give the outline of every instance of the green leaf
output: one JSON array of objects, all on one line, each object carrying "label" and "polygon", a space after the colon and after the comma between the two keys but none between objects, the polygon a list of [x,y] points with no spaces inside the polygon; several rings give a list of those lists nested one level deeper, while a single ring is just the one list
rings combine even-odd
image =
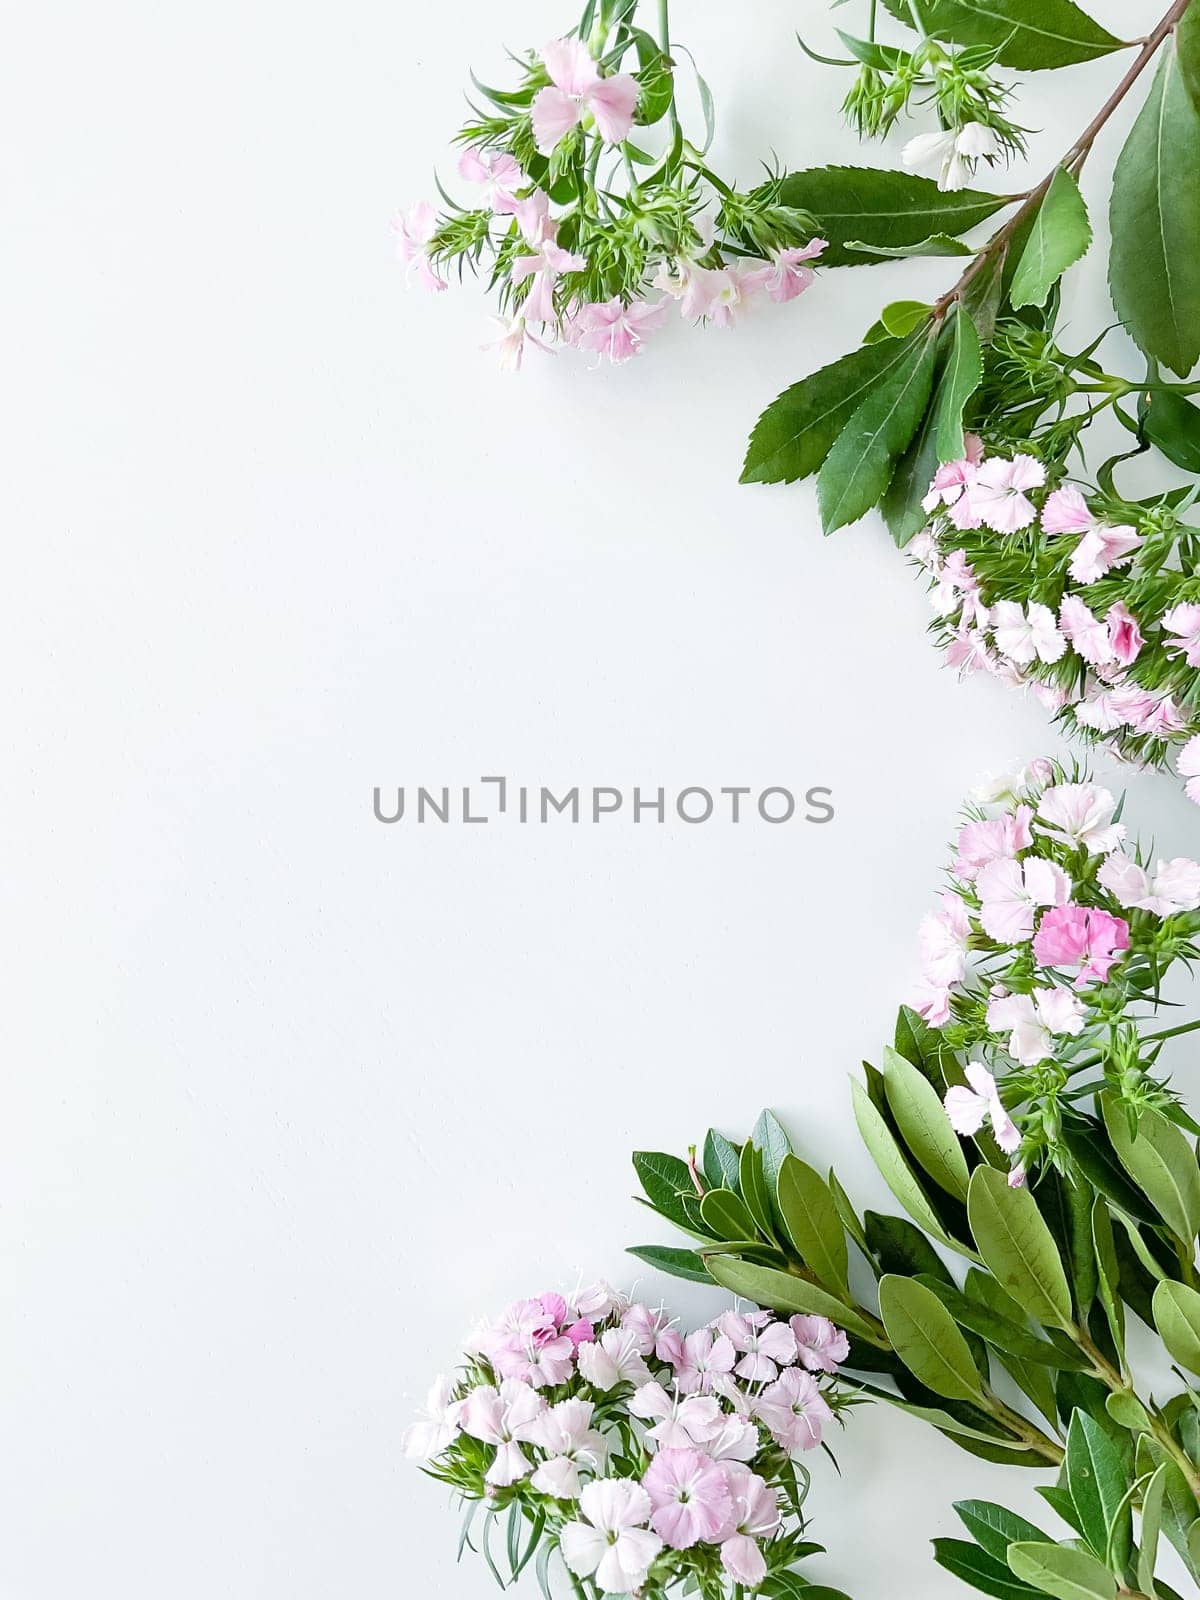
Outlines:
[{"label": "green leaf", "polygon": [[948,1269],[923,1232],[907,1219],[878,1213],[868,1210],[865,1214],[865,1229],[870,1255],[874,1257],[881,1271],[915,1277],[920,1276],[929,1283],[938,1282],[953,1288],[953,1280]]},{"label": "green leaf", "polygon": [[880,314],[879,324],[888,336],[894,338],[905,338],[930,318],[931,308],[930,303],[906,299],[892,302],[885,306]]},{"label": "green leaf", "polygon": [[1033,1524],[1012,1511],[989,1502],[974,1500],[955,1502],[954,1508],[964,1525],[985,1551],[1002,1562],[1006,1562],[1007,1549],[1014,1542],[1046,1541],[1047,1536]]},{"label": "green leaf", "polygon": [[1009,1570],[1038,1590],[1059,1600],[1117,1600],[1118,1583],[1104,1566],[1087,1552],[1056,1544],[1036,1542],[1013,1544],[1008,1551]]},{"label": "green leaf", "polygon": [[763,1110],[756,1122],[750,1138],[762,1154],[764,1184],[772,1217],[778,1220],[774,1203],[780,1169],[784,1160],[791,1152],[790,1139],[778,1119],[771,1110]]},{"label": "green leaf", "polygon": [[717,1238],[729,1241],[753,1239],[756,1233],[755,1221],[744,1201],[729,1189],[710,1189],[704,1196],[700,1204],[701,1215],[705,1224]]},{"label": "green leaf", "polygon": [[930,1178],[944,1190],[960,1200],[966,1199],[969,1176],[969,1168],[958,1138],[950,1124],[940,1097],[925,1075],[891,1047],[885,1047],[883,1061],[884,1090],[889,1108],[910,1152]]},{"label": "green leaf", "polygon": [[938,465],[936,445],[936,406],[929,406],[913,439],[895,464],[889,484],[880,503],[880,511],[896,546],[903,549],[929,521],[921,503],[927,492]]},{"label": "green leaf", "polygon": [[1006,197],[973,190],[941,192],[934,180],[899,171],[859,167],[833,166],[791,173],[782,179],[777,196],[779,203],[806,211],[819,219],[821,233],[829,242],[820,259],[823,266],[870,265],[887,258],[863,252],[862,245],[888,249],[918,245],[935,234],[959,236],[985,221],[1011,202]]},{"label": "green leaf", "polygon": [[1182,78],[1194,105],[1200,110],[1200,6],[1192,1],[1176,29],[1176,45]]},{"label": "green leaf", "polygon": [[1142,1493],[1141,1522],[1137,1568],[1138,1585],[1147,1596],[1155,1596],[1155,1571],[1158,1543],[1162,1522],[1166,1475],[1166,1466],[1159,1467]]},{"label": "green leaf", "polygon": [[739,1148],[716,1130],[709,1130],[705,1140],[702,1155],[702,1168],[706,1182],[710,1188],[724,1187],[737,1191],[739,1184]]},{"label": "green leaf", "polygon": [[816,472],[855,411],[886,374],[903,360],[907,349],[900,341],[891,340],[861,347],[788,388],[762,413],[751,435],[740,480],[744,483],[794,482]]},{"label": "green leaf", "polygon": [[891,1344],[902,1361],[920,1382],[944,1399],[974,1401],[982,1396],[981,1381],[968,1344],[951,1316],[933,1292],[912,1279],[890,1274],[883,1277],[879,1287],[880,1313]]},{"label": "green leaf", "polygon": [[817,1172],[792,1154],[784,1156],[777,1180],[777,1195],[779,1210],[788,1235],[801,1258],[826,1288],[840,1297],[848,1296],[848,1255],[844,1228],[831,1191]]},{"label": "green leaf", "polygon": [[980,338],[971,316],[960,304],[954,312],[950,349],[939,381],[934,409],[936,454],[939,461],[959,460],[964,454],[963,412],[966,405],[981,383],[983,372]]},{"label": "green leaf", "polygon": [[653,1245],[628,1247],[627,1252],[653,1267],[669,1275],[692,1282],[710,1284],[713,1280],[702,1259],[696,1252],[686,1249]]},{"label": "green leaf", "polygon": [[682,1197],[686,1195],[695,1198],[696,1192],[687,1163],[672,1155],[659,1152],[635,1152],[632,1158],[634,1167],[646,1195],[652,1207],[668,1220],[689,1232],[695,1231],[684,1208]]},{"label": "green leaf", "polygon": [[879,1343],[879,1334],[856,1309],[848,1307],[820,1288],[793,1274],[755,1265],[727,1256],[714,1256],[707,1261],[711,1275],[721,1286],[763,1308],[790,1314],[796,1313],[825,1316],[849,1333],[864,1338],[873,1343]]},{"label": "green leaf", "polygon": [[1123,1570],[1131,1549],[1132,1522],[1128,1498],[1129,1476],[1120,1454],[1102,1427],[1087,1412],[1077,1411],[1071,1416],[1064,1467],[1067,1487],[1078,1516],[1080,1529],[1098,1557],[1105,1560],[1111,1544],[1115,1566]]},{"label": "green leaf", "polygon": [[[860,1383],[860,1391],[876,1401],[886,1402],[894,1408],[929,1424],[938,1430],[955,1438],[968,1440],[1002,1452],[1005,1460],[1030,1454],[1026,1445],[999,1432],[989,1432],[962,1422],[948,1411],[907,1401],[890,1392],[879,1389],[870,1384]],[[1045,1464],[1038,1460],[1039,1467]]]},{"label": "green leaf", "polygon": [[1155,1110],[1144,1110],[1139,1113],[1134,1137],[1125,1105],[1112,1094],[1101,1097],[1105,1125],[1120,1162],[1143,1190],[1169,1227],[1189,1247],[1200,1228],[1200,1171],[1194,1151],[1182,1132]]},{"label": "green leaf", "polygon": [[1044,306],[1054,283],[1087,252],[1092,240],[1092,230],[1086,207],[1075,178],[1060,166],[1055,172],[1045,196],[1037,210],[1033,225],[1017,266],[1010,291],[1010,301],[1014,308],[1030,305]]},{"label": "green leaf", "polygon": [[962,241],[944,233],[935,233],[913,244],[894,246],[878,246],[862,240],[847,241],[845,248],[849,251],[890,259],[922,257],[971,257],[977,252]]},{"label": "green leaf", "polygon": [[770,1198],[765,1179],[762,1153],[749,1138],[742,1148],[739,1166],[739,1182],[742,1196],[760,1232],[769,1240],[773,1235],[773,1222]]},{"label": "green leaf", "polygon": [[933,1539],[934,1557],[937,1564],[977,1590],[998,1600],[1027,1600],[1039,1593],[1016,1578],[1007,1566],[974,1544],[951,1538]]},{"label": "green leaf", "polygon": [[828,1183],[838,1216],[843,1225],[845,1231],[855,1242],[864,1254],[870,1256],[870,1251],[863,1223],[855,1210],[852,1202],[837,1177],[832,1167],[828,1176]]},{"label": "green leaf", "polygon": [[1112,238],[1109,280],[1116,311],[1140,347],[1182,377],[1187,375],[1200,357],[1200,254],[1196,241],[1196,219],[1200,212],[1200,113],[1185,87],[1174,43],[1168,39],[1148,98],[1115,165],[1110,217]]},{"label": "green leaf", "polygon": [[856,1080],[852,1080],[852,1095],[855,1117],[861,1136],[889,1188],[910,1216],[927,1234],[949,1248],[978,1261],[975,1252],[947,1235],[889,1129],[883,1117],[873,1104],[864,1086]]},{"label": "green leaf", "polygon": [[1192,473],[1200,473],[1200,409],[1185,397],[1168,389],[1147,394],[1141,416],[1143,433],[1171,462]]},{"label": "green leaf", "polygon": [[[937,39],[962,45],[992,46],[1001,64],[1025,71],[1055,68],[1095,59],[1121,48],[1123,44],[1070,0],[916,0],[926,33]],[[911,26],[912,16],[907,0],[884,0],[889,10]]]},{"label": "green leaf", "polygon": [[1091,1227],[1099,1293],[1115,1348],[1122,1363],[1124,1362],[1125,1336],[1124,1303],[1120,1291],[1120,1268],[1111,1221],[1106,1201],[1102,1195],[1096,1195],[1092,1204]]},{"label": "green leaf", "polygon": [[1155,1325],[1173,1359],[1192,1373],[1200,1374],[1200,1293],[1178,1281],[1163,1281],[1156,1286],[1152,1302]]},{"label": "green leaf", "polygon": [[1061,1348],[1029,1332],[1028,1327],[1010,1320],[990,1307],[961,1293],[952,1285],[931,1281],[927,1283],[957,1323],[984,1339],[1000,1352],[1056,1370],[1086,1370],[1091,1363],[1073,1347]]},{"label": "green leaf", "polygon": [[980,1166],[971,1177],[968,1198],[968,1213],[973,1236],[986,1265],[1009,1295],[1038,1322],[1066,1327],[1070,1324],[1072,1305],[1070,1290],[1058,1249],[1030,1191],[1026,1188],[1010,1188],[1004,1174],[992,1168]]},{"label": "green leaf", "polygon": [[861,403],[833,445],[818,475],[818,495],[823,529],[827,534],[862,518],[879,500],[888,486],[894,463],[916,432],[928,403],[935,362],[935,339],[921,330],[908,343],[906,357],[878,381],[872,393]]}]

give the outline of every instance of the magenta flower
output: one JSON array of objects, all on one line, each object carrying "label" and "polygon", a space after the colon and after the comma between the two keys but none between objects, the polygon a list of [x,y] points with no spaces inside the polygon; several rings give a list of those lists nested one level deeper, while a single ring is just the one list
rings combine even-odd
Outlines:
[{"label": "magenta flower", "polygon": [[[951,509],[964,501],[966,491],[975,480],[977,467],[983,456],[983,445],[977,435],[968,434],[964,436],[965,457],[938,465],[930,490],[922,502],[923,510],[932,514],[940,506]],[[979,526],[979,518],[957,525],[961,527]]]},{"label": "magenta flower", "polygon": [[1046,912],[1033,942],[1034,956],[1044,967],[1079,967],[1076,986],[1081,987],[1090,980],[1105,981],[1120,952],[1129,947],[1129,924],[1107,912],[1072,904],[1052,908]]},{"label": "magenta flower", "polygon": [[604,141],[618,144],[628,136],[638,101],[638,84],[630,74],[621,73],[603,79],[585,43],[578,39],[558,39],[546,44],[541,54],[552,84],[539,90],[532,103],[531,116],[535,142],[540,153],[548,156],[563,137],[590,113]]},{"label": "magenta flower", "polygon": [[642,1481],[653,1508],[650,1525],[669,1547],[680,1550],[689,1548],[700,1541],[714,1541],[731,1518],[732,1500],[724,1469],[696,1449],[662,1449],[654,1458]]},{"label": "magenta flower", "polygon": [[1137,619],[1122,600],[1111,605],[1105,619],[1113,657],[1123,666],[1130,666],[1141,651],[1144,641]]},{"label": "magenta flower", "polygon": [[976,885],[981,901],[979,920],[988,936],[1002,944],[1015,944],[1028,939],[1033,933],[1037,908],[1068,904],[1072,888],[1071,878],[1054,863],[1035,855],[1023,861],[1001,860],[990,862],[979,874]]}]

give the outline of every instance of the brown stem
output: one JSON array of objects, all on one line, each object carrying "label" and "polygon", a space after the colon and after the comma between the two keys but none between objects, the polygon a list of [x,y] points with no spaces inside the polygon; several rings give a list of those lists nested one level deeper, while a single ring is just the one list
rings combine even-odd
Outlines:
[{"label": "brown stem", "polygon": [[960,299],[966,286],[995,254],[1006,246],[1017,229],[1040,205],[1059,167],[1079,169],[1102,129],[1187,10],[1191,0],[1176,0],[1146,39],[1138,54],[1107,100],[1062,159],[1038,185],[1027,193],[1020,207],[989,241],[953,287],[934,304],[933,320],[942,320],[951,304]]}]

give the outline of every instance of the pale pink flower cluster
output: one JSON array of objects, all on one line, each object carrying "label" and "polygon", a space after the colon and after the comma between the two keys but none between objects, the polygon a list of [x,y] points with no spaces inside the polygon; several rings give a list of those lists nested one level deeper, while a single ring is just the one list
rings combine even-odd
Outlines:
[{"label": "pale pink flower cluster", "polygon": [[[1169,690],[1145,688],[1128,673],[1146,647],[1148,632],[1159,631],[1166,652],[1200,668],[1200,603],[1178,603],[1158,618],[1139,618],[1122,599],[1100,607],[1082,591],[1132,561],[1145,540],[1134,527],[1097,519],[1080,490],[1068,484],[1046,494],[1040,510],[1032,497],[1046,487],[1045,467],[1030,455],[985,458],[981,440],[967,434],[965,457],[939,466],[922,506],[934,521],[910,544],[910,553],[932,578],[931,601],[950,633],[944,647],[946,664],[965,672],[985,671],[1016,685],[1025,685],[1054,713],[1069,707],[1076,724],[1094,734],[1142,736],[1162,740],[1174,740],[1189,730],[1189,714]],[[1074,538],[1066,572],[1076,587],[1064,590],[1056,610],[1041,600],[987,599],[972,563],[952,542],[953,532],[985,530],[1005,537],[1036,528],[1049,539]],[[1085,667],[1072,681],[1083,686],[1069,692],[1041,669],[1061,662],[1071,652]],[[1200,749],[1195,739],[1181,756],[1190,797],[1200,803]]]},{"label": "pale pink flower cluster", "polygon": [[[1152,870],[1121,849],[1126,831],[1111,791],[1089,781],[1070,781],[1049,761],[1040,761],[990,784],[979,795],[979,813],[961,826],[951,867],[952,886],[919,927],[921,976],[910,1003],[933,1028],[961,1027],[955,1047],[982,1049],[987,1061],[1006,1063],[1006,1075],[1017,1073],[1016,1101],[1029,1092],[1019,1072],[1069,1060],[1072,1042],[1093,1028],[1107,1028],[1110,1013],[1094,1009],[1094,987],[1109,982],[1132,948],[1129,913],[1142,912],[1159,919],[1200,909],[1200,864],[1184,857],[1158,861]],[[1001,1150],[1015,1157],[1024,1141],[1003,1088],[985,1061],[969,1060],[962,1069],[965,1081],[949,1087],[944,1105],[954,1130],[968,1138],[988,1125]],[[1024,1181],[1020,1163],[1013,1168],[1012,1182]]]},{"label": "pale pink flower cluster", "polygon": [[[765,1311],[730,1311],[688,1335],[680,1332],[661,1310],[629,1301],[602,1283],[569,1299],[554,1293],[516,1302],[468,1338],[469,1364],[460,1380],[438,1379],[423,1417],[406,1434],[405,1452],[476,1498],[515,1493],[532,1495],[555,1528],[562,1556],[571,1571],[612,1595],[638,1592],[656,1562],[656,1583],[673,1582],[670,1553],[715,1546],[723,1570],[734,1583],[757,1588],[769,1571],[763,1547],[783,1530],[787,1507],[778,1476],[779,1451],[788,1456],[817,1447],[834,1414],[821,1385],[850,1355],[847,1336],[822,1316],[797,1316],[784,1323]],[[631,1476],[619,1429],[636,1428],[650,1465]],[[490,1455],[481,1482],[475,1483],[476,1459],[459,1441],[482,1441]]]},{"label": "pale pink flower cluster", "polygon": [[[486,205],[495,217],[516,220],[523,246],[501,271],[513,286],[531,285],[510,316],[496,318],[498,334],[488,347],[496,350],[502,370],[520,370],[527,344],[546,351],[550,341],[623,364],[642,350],[648,334],[663,325],[675,301],[686,320],[729,327],[757,296],[779,303],[793,300],[813,283],[812,263],[827,248],[825,239],[770,251],[766,258],[713,267],[685,258],[661,261],[646,287],[661,291],[654,300],[644,291],[591,302],[557,292],[562,276],[586,270],[586,255],[561,247],[548,193],[535,184],[508,150],[470,146],[465,147],[457,164],[460,177],[483,188]],[[575,128],[595,129],[602,141],[617,146],[628,138],[637,106],[639,85],[630,73],[603,74],[584,40],[562,37],[545,44],[539,58],[550,82],[536,92],[529,112],[538,153],[549,157]],[[439,291],[448,286],[432,260],[439,219],[428,202],[418,202],[395,223],[399,260],[429,289]],[[711,222],[701,213],[693,222],[710,236],[700,249],[707,256],[711,243]]]}]

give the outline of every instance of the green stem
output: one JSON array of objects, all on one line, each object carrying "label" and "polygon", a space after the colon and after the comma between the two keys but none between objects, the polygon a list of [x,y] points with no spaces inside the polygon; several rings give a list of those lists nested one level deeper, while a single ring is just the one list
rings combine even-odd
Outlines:
[{"label": "green stem", "polygon": [[1112,1393],[1130,1393],[1140,1404],[1150,1420],[1152,1437],[1173,1460],[1180,1470],[1194,1495],[1200,1498],[1200,1471],[1152,1408],[1137,1395],[1132,1383],[1114,1368],[1082,1327],[1073,1326],[1066,1331],[1092,1364],[1094,1376],[1106,1385]]},{"label": "green stem", "polygon": [[1060,1465],[1064,1455],[1062,1448],[1032,1423],[1011,1408],[991,1391],[985,1387],[984,1396],[984,1409],[1014,1437],[1023,1441],[1032,1452],[1040,1456],[1051,1465]]},{"label": "green stem", "polygon": [[658,0],[658,23],[661,49],[671,69],[671,96],[668,110],[669,124],[673,138],[679,131],[679,121],[675,98],[674,64],[671,62],[670,47],[669,0]]},{"label": "green stem", "polygon": [[[998,251],[1005,249],[1016,231],[1040,206],[1059,166],[1077,168],[1086,157],[1099,134],[1185,13],[1192,0],[1176,0],[1146,39],[1140,51],[1114,90],[1066,154],[1035,188],[1029,191],[1018,209],[988,242],[952,288],[934,304],[933,315],[935,321],[941,321],[952,303],[960,299],[966,286]],[[916,0],[909,0],[910,9]]]}]

